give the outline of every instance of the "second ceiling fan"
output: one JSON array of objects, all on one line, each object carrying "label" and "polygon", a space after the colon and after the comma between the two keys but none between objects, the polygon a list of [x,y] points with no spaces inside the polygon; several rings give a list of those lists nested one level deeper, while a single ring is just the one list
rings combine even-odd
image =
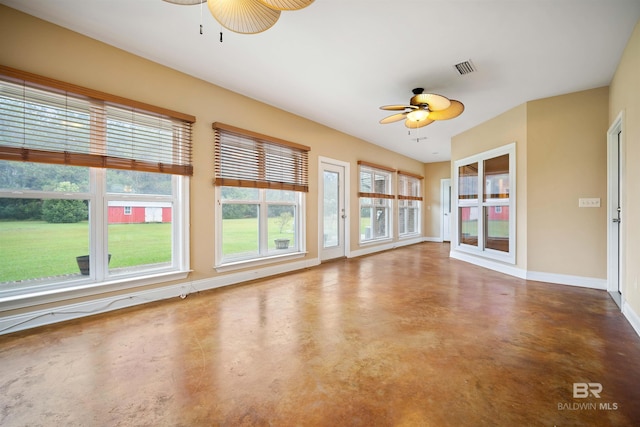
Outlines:
[{"label": "second ceiling fan", "polygon": [[380,120],[381,124],[393,123],[401,120],[405,120],[405,126],[409,128],[414,129],[426,126],[438,120],[445,120],[457,117],[464,111],[464,105],[459,101],[450,99],[437,94],[425,93],[423,88],[416,88],[412,91],[414,95],[410,100],[409,105],[391,105],[381,106],[380,109],[390,111],[403,111]]}]

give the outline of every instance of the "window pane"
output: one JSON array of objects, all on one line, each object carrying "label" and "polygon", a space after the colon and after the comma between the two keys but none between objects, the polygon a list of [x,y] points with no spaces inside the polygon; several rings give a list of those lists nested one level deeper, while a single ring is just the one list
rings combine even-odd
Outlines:
[{"label": "window pane", "polygon": [[89,192],[89,168],[37,163],[8,161],[0,160],[0,189],[4,189],[13,191],[20,190],[45,191],[76,192]]},{"label": "window pane", "polygon": [[109,169],[107,172],[107,191],[111,193],[130,194],[141,194],[168,195],[172,195],[172,175],[156,173]]},{"label": "window pane", "polygon": [[460,227],[460,243],[474,246],[478,246],[478,207],[462,207],[459,209]]},{"label": "window pane", "polygon": [[388,187],[389,179],[388,181],[389,175],[387,174],[375,173],[374,181],[375,185],[374,192],[376,193],[385,194],[389,194]]},{"label": "window pane", "polygon": [[323,234],[324,232],[323,245],[324,248],[334,247],[338,246],[340,241],[339,228],[339,219],[340,215],[339,208],[339,173],[331,171],[324,171],[323,180],[324,195],[323,206]]},{"label": "window pane", "polygon": [[415,233],[419,231],[418,228],[418,217],[417,212],[419,211],[415,208],[409,208],[407,211],[407,228],[406,232],[409,233]]},{"label": "window pane", "polygon": [[257,204],[222,204],[222,255],[226,258],[245,258],[256,257],[259,253],[259,210]]},{"label": "window pane", "polygon": [[509,197],[509,155],[507,154],[490,159],[484,161],[485,187],[484,199],[503,199]]},{"label": "window pane", "polygon": [[373,236],[377,238],[380,237],[387,237],[388,233],[388,209],[384,208],[376,208],[372,226],[373,232]]},{"label": "window pane", "polygon": [[401,207],[399,210],[399,234],[401,235],[406,233],[407,223],[407,210],[409,210],[405,207]]},{"label": "window pane", "polygon": [[89,223],[87,219],[88,200],[26,199],[16,199],[0,198],[0,263],[0,290],[9,290],[19,288],[32,279],[40,279],[43,283],[80,277],[80,271],[75,257],[89,254]]},{"label": "window pane", "polygon": [[474,163],[472,164],[459,167],[459,199],[477,199],[478,195],[478,163]]},{"label": "window pane", "polygon": [[246,201],[258,201],[260,197],[259,189],[255,188],[229,187],[222,187],[221,194],[222,200],[226,200],[229,201],[233,200]]},{"label": "window pane", "polygon": [[122,274],[143,269],[152,269],[170,266],[172,259],[172,203],[138,201],[109,201],[108,206],[108,251],[111,257],[109,264],[109,274]]},{"label": "window pane", "polygon": [[370,193],[373,192],[372,179],[372,175],[370,171],[366,170],[361,170],[360,175],[360,187],[359,191],[364,192]]},{"label": "window pane", "polygon": [[295,206],[287,205],[269,205],[267,210],[268,222],[268,245],[269,251],[274,250],[281,252],[288,249],[293,251],[296,245],[295,232],[296,227],[295,220]]},{"label": "window pane", "polygon": [[509,206],[492,206],[485,208],[485,248],[492,249],[505,252],[509,252]]},{"label": "window pane", "polygon": [[360,210],[360,230],[361,240],[367,240],[371,239],[373,235],[371,227],[372,221],[372,214],[373,210],[369,207],[362,207]]},{"label": "window pane", "polygon": [[276,190],[272,190],[266,189],[266,200],[271,202],[272,201],[279,201],[295,203],[297,201],[297,197],[298,193],[294,191]]}]

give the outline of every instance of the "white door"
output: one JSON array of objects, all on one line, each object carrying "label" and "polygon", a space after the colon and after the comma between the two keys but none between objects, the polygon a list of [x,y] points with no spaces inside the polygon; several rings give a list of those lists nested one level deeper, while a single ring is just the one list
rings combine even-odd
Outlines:
[{"label": "white door", "polygon": [[450,241],[451,219],[451,179],[441,179],[441,235],[443,241]]},{"label": "white door", "polygon": [[347,184],[345,178],[348,171],[348,164],[330,159],[321,159],[320,166],[319,216],[320,220],[319,224],[320,256],[321,261],[342,257],[346,256],[346,249],[348,241],[348,233]]},{"label": "white door", "polygon": [[608,213],[608,246],[607,253],[608,259],[607,290],[616,303],[621,307],[623,299],[622,284],[622,243],[623,214],[622,207],[624,185],[622,181],[623,151],[622,116],[619,116],[608,131],[608,201],[607,205]]},{"label": "white door", "polygon": [[146,207],[145,210],[145,222],[149,223],[156,222],[162,222],[162,208],[160,207]]}]

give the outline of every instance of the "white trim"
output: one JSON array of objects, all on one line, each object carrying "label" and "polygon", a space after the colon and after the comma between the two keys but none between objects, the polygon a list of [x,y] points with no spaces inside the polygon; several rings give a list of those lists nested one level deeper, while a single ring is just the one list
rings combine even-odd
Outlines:
[{"label": "white trim", "polygon": [[526,271],[511,265],[505,264],[494,260],[468,253],[453,249],[450,252],[450,257],[459,260],[473,264],[488,269],[520,278],[526,279],[527,273]]},{"label": "white trim", "polygon": [[422,241],[427,242],[433,242],[442,243],[445,241],[441,238],[443,237],[423,237]]},{"label": "white trim", "polygon": [[[463,251],[469,254],[515,265],[516,261],[516,221],[517,217],[516,206],[516,190],[517,186],[516,177],[516,142],[512,142],[503,146],[499,147],[461,159],[454,161],[452,184],[452,214],[451,245],[457,251]],[[483,201],[485,188],[484,183],[484,160],[509,154],[509,188],[510,196],[507,204],[499,203],[509,208],[509,253],[484,249],[484,229],[483,218],[485,207],[495,205],[495,201]],[[458,215],[460,206],[469,207],[478,207],[478,228],[477,232],[478,246],[472,246],[461,244],[459,240],[460,224]],[[459,201],[459,167],[478,162],[478,191],[477,198],[470,201]]]},{"label": "white trim", "polygon": [[455,250],[450,251],[451,258],[457,259],[466,262],[485,268],[526,280],[556,284],[574,286],[602,290],[606,290],[606,279],[561,274],[531,271],[521,269],[514,266]]},{"label": "white trim", "polygon": [[[323,228],[320,224],[324,217],[324,202],[322,199],[324,196],[324,182],[323,171],[324,173],[323,163],[329,165],[342,167],[344,172],[343,181],[343,188],[344,192],[343,196],[344,210],[346,217],[343,222],[343,237],[344,253],[337,257],[343,256],[350,257],[350,205],[350,182],[351,180],[350,163],[322,156],[318,156],[318,181],[319,185],[318,192],[318,220],[319,226],[317,227],[318,235],[318,253],[320,258],[323,259],[323,243],[324,239],[323,232]],[[332,259],[332,257],[327,259]]]},{"label": "white trim", "polygon": [[444,236],[445,224],[445,219],[444,221],[447,206],[444,205],[445,197],[444,186],[448,181],[449,195],[448,194],[449,201],[449,209],[448,213],[447,218],[449,222],[449,240],[446,241],[451,242],[452,228],[452,211],[453,205],[452,201],[453,195],[451,180],[451,178],[444,178],[440,180],[440,202],[441,206],[440,213],[440,237],[439,242],[445,242]]},{"label": "white trim", "polygon": [[73,304],[69,304],[54,308],[35,310],[19,314],[0,317],[0,335],[27,329],[79,318],[114,310],[177,297],[186,298],[189,294],[211,289],[232,285],[270,276],[281,274],[312,267],[319,264],[319,259],[315,258],[308,260],[234,273],[196,281],[190,281],[149,290],[140,291]]},{"label": "white trim", "polygon": [[622,312],[629,322],[637,334],[640,336],[640,317],[626,301],[623,301],[622,308]]},{"label": "white trim", "polygon": [[424,237],[415,237],[417,238],[406,239],[398,241],[385,243],[386,244],[365,246],[360,249],[351,252],[348,257],[350,258],[363,256],[375,253],[393,249],[400,247],[412,245],[424,242]]},{"label": "white trim", "polygon": [[569,275],[551,273],[528,271],[526,278],[527,280],[573,286],[593,289],[606,290],[607,286],[607,282],[606,279]]},{"label": "white trim", "polygon": [[[623,129],[624,115],[624,111],[621,111],[608,129],[607,134],[607,248],[607,291],[617,293],[619,289],[624,293],[624,257],[623,255],[626,223],[624,221],[617,225],[613,223],[613,213],[617,206],[613,206],[613,193],[620,193],[619,205],[621,208],[621,215],[624,215],[624,178],[620,180],[620,188],[618,188],[618,175],[624,177],[624,134]],[[618,132],[622,132],[620,143],[619,160],[618,157]],[[614,276],[618,276],[619,284],[614,280]],[[619,247],[619,252],[615,247]]]}]

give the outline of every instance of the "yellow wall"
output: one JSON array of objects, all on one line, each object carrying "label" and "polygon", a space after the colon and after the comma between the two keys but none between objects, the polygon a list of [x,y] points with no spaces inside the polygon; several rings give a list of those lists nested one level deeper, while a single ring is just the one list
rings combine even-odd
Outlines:
[{"label": "yellow wall", "polygon": [[640,22],[639,20],[627,45],[610,86],[609,113],[609,124],[612,124],[620,112],[624,112],[623,131],[624,150],[623,179],[625,187],[622,203],[622,227],[623,253],[625,254],[622,274],[624,298],[636,315],[640,317],[640,165],[640,111]]},{"label": "yellow wall", "polygon": [[[527,172],[526,155],[528,142],[527,137],[527,105],[523,104],[452,138],[451,154],[451,164],[452,168],[455,161],[464,158],[515,142],[516,146],[516,245],[516,267],[526,271],[527,265],[527,230],[526,226],[527,220]],[[451,176],[455,176],[452,169]]]},{"label": "yellow wall", "polygon": [[[527,266],[530,271],[606,279],[607,175],[607,121],[608,87],[532,101],[527,104],[527,193],[528,219]],[[578,198],[600,198],[601,208],[578,208]]]},{"label": "yellow wall", "polygon": [[351,163],[350,190],[351,250],[358,250],[358,205],[357,201],[358,181],[357,160],[364,160],[418,174],[423,175],[424,163],[414,160],[292,114],[264,104],[49,23],[0,5],[0,38],[3,42],[0,51],[0,64],[82,86],[193,115],[197,118],[193,131],[194,174],[190,182],[191,200],[191,273],[188,280],[200,280],[220,275],[213,269],[215,248],[214,222],[213,147],[212,123],[217,121],[271,136],[311,146],[309,165],[310,190],[307,196],[306,213],[307,260],[318,259],[318,157],[323,156]]},{"label": "yellow wall", "polygon": [[425,188],[424,211],[424,226],[423,235],[431,240],[437,240],[442,239],[441,230],[442,213],[441,212],[441,179],[451,178],[451,171],[450,162],[446,162],[429,163],[424,165],[424,182]]}]

